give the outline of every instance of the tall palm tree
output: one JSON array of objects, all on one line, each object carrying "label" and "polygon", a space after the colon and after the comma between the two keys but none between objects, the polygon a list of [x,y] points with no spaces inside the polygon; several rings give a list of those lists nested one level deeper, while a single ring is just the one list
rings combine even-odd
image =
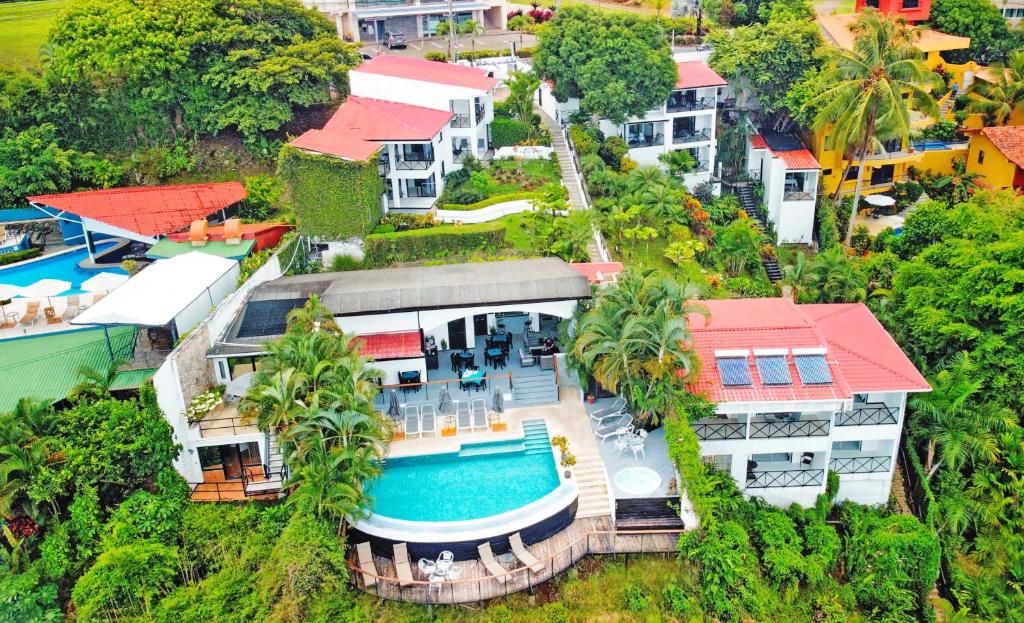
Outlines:
[{"label": "tall palm tree", "polygon": [[937,84],[937,78],[926,66],[920,52],[914,45],[915,34],[903,20],[892,20],[874,9],[862,12],[851,28],[855,36],[853,48],[848,50],[835,45],[826,49],[827,66],[821,75],[821,82],[828,86],[813,101],[821,109],[815,121],[815,129],[820,131],[831,124],[830,141],[834,148],[858,163],[858,177],[846,238],[849,243],[861,194],[865,161],[872,148],[880,146],[882,141],[896,139],[908,141],[911,129],[910,109],[935,117],[940,111],[929,90]]},{"label": "tall palm tree", "polygon": [[70,391],[69,398],[74,401],[85,399],[98,400],[110,397],[110,390],[117,376],[121,361],[113,361],[103,368],[95,368],[84,364],[78,368],[77,372],[83,379]]},{"label": "tall palm tree", "polygon": [[993,72],[997,74],[997,79],[993,82],[979,80],[974,82],[969,92],[974,97],[967,107],[968,111],[983,114],[986,125],[1005,125],[1014,112],[1024,112],[1024,51],[1019,50],[1010,54],[1007,67],[993,67]]},{"label": "tall palm tree", "polygon": [[934,187],[939,188],[949,188],[950,198],[950,205],[955,205],[966,202],[979,188],[976,180],[981,177],[980,173],[966,171],[966,159],[960,159],[953,162],[953,173],[935,180]]},{"label": "tall palm tree", "polygon": [[866,279],[860,271],[857,265],[847,256],[844,247],[836,246],[818,255],[811,261],[809,271],[809,279],[813,284],[817,301],[828,303],[858,302],[866,300],[867,295],[866,289],[867,285]]},{"label": "tall palm tree", "polygon": [[689,150],[685,149],[678,149],[660,155],[659,160],[667,166],[672,175],[680,177],[695,170],[698,164],[697,160]]},{"label": "tall palm tree", "polygon": [[813,276],[811,273],[811,264],[807,259],[806,254],[802,251],[798,251],[792,263],[784,265],[782,270],[783,274],[782,284],[789,287],[792,291],[794,300],[799,301],[800,297],[813,282]]},{"label": "tall palm tree", "polygon": [[340,330],[334,320],[333,312],[323,305],[318,295],[312,294],[304,305],[289,312],[287,316],[288,331],[294,333],[307,333],[316,330],[338,333]]}]

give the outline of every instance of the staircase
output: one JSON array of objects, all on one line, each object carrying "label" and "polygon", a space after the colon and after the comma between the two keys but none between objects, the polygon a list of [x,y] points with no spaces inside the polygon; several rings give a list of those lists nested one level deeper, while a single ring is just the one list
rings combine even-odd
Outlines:
[{"label": "staircase", "polygon": [[266,479],[256,480],[245,479],[244,487],[246,496],[260,496],[280,493],[283,487],[284,473],[284,465],[283,454],[280,449],[276,436],[267,436],[268,457]]},{"label": "staircase", "polygon": [[658,497],[656,498],[624,498],[616,500],[616,528],[620,530],[671,530],[676,529],[683,530],[685,526],[678,513],[679,498]]},{"label": "staircase", "polygon": [[531,375],[516,376],[513,381],[512,395],[515,407],[536,406],[558,404],[558,387],[555,381],[554,371],[542,371]]},{"label": "staircase", "polygon": [[911,514],[907,500],[901,464],[897,461],[894,471],[891,486],[891,494],[895,499],[900,514]]},{"label": "staircase", "polygon": [[578,503],[576,519],[603,516],[610,516],[612,511],[609,495],[604,463],[597,450],[581,451],[576,455],[577,461],[573,471],[579,491]]},{"label": "staircase", "polygon": [[[762,233],[768,230],[767,223],[757,203],[754,195],[749,185],[745,183],[738,185],[738,194],[741,207],[759,227]],[[776,258],[768,258],[762,257],[762,262],[769,280],[773,283],[780,281],[783,275]],[[764,240],[770,244],[775,244],[765,236]]]}]

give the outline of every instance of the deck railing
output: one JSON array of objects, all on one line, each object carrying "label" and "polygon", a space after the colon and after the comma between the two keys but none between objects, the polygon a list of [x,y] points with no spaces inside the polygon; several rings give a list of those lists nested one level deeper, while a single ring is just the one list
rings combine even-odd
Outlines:
[{"label": "deck railing", "polygon": [[840,413],[836,417],[836,426],[882,425],[894,424],[898,423],[898,410],[881,403],[867,403],[862,406],[853,408],[852,410]]},{"label": "deck railing", "polygon": [[691,424],[699,440],[722,440],[745,439],[746,435],[746,424],[741,422],[715,422],[703,423],[700,422]]},{"label": "deck railing", "polygon": [[663,544],[667,539],[673,546],[682,530],[623,531],[593,530],[587,532],[570,544],[539,560],[543,568],[539,572],[525,566],[505,571],[503,583],[493,575],[476,578],[463,578],[438,582],[418,580],[403,584],[396,578],[383,576],[370,569],[362,568],[350,559],[347,564],[351,572],[352,581],[356,586],[381,598],[418,603],[471,603],[508,595],[533,588],[563,572],[587,555],[666,553]]},{"label": "deck railing", "polygon": [[793,469],[791,470],[763,471],[752,471],[747,473],[746,489],[776,488],[813,486],[820,486],[823,481],[824,470],[814,469],[805,470]]},{"label": "deck railing", "polygon": [[[387,384],[380,385],[380,391],[376,400],[386,407],[389,396],[388,390],[400,390],[403,397],[410,392],[416,392],[418,398],[428,400],[439,395],[441,388],[450,390],[454,388],[458,390],[461,380],[457,378],[429,381],[431,380],[409,383]],[[513,387],[513,373],[486,374],[483,378],[487,383],[488,389],[493,390],[494,387],[502,387],[497,384],[507,381],[509,392]],[[422,396],[418,395],[420,391],[424,392]]]},{"label": "deck railing", "polygon": [[755,421],[750,423],[750,438],[782,438],[828,436],[830,420],[803,420],[791,422],[775,422]]},{"label": "deck railing", "polygon": [[890,468],[891,456],[875,456],[873,457],[839,457],[830,459],[830,469],[840,474],[884,473],[889,471]]}]

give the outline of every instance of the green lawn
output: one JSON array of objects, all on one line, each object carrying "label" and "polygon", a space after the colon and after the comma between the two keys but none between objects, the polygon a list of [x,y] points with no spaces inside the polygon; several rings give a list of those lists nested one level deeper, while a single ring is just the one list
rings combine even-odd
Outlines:
[{"label": "green lawn", "polygon": [[49,29],[62,9],[69,5],[72,0],[40,0],[0,4],[0,68],[21,69],[39,66],[39,49],[47,40]]}]

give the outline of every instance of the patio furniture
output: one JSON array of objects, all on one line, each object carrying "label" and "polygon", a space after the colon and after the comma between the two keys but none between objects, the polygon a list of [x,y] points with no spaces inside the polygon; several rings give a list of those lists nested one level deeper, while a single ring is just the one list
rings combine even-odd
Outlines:
[{"label": "patio furniture", "polygon": [[418,391],[422,385],[421,379],[421,375],[419,371],[404,371],[399,373],[399,380],[403,393],[407,393],[410,391]]},{"label": "patio furniture", "polygon": [[436,562],[435,573],[438,573],[447,575],[448,571],[454,566],[454,556],[453,552],[445,550],[440,553]]},{"label": "patio furniture", "polygon": [[541,355],[540,358],[540,368],[543,370],[553,370],[555,365],[555,359],[553,355]]},{"label": "patio furniture", "polygon": [[33,324],[37,321],[41,303],[37,301],[33,301],[28,303],[25,311],[22,315],[19,321],[19,324],[26,326]]},{"label": "patio furniture", "polygon": [[513,534],[508,538],[515,557],[534,572],[539,573],[544,570],[545,566],[539,559],[526,549],[522,540],[519,532]]},{"label": "patio furniture", "polygon": [[450,362],[452,371],[457,373],[461,372],[461,360],[458,356],[458,352],[451,352],[450,355]]},{"label": "patio furniture", "polygon": [[404,431],[407,438],[411,435],[420,435],[420,417],[419,410],[413,406],[405,406],[404,427]]},{"label": "patio furniture", "polygon": [[613,442],[617,457],[621,457],[622,453],[629,448],[629,443],[626,438],[620,436],[620,437],[615,438],[614,442]]},{"label": "patio furniture", "polygon": [[485,350],[485,365],[491,365],[495,367],[505,367],[506,356],[505,352],[500,348],[493,347]]},{"label": "patio furniture", "polygon": [[362,576],[365,587],[370,587],[376,585],[377,579],[379,573],[375,565],[369,542],[363,542],[356,545],[358,561],[360,568],[363,571]]},{"label": "patio furniture", "polygon": [[814,453],[808,452],[803,452],[801,460],[801,464],[808,467],[812,465],[814,457]]},{"label": "patio furniture", "polygon": [[519,349],[519,353],[520,363],[521,367],[525,368],[534,366],[536,362],[532,354],[528,353],[522,349]]},{"label": "patio furniture", "polygon": [[411,586],[415,583],[409,561],[407,548],[407,544],[403,542],[393,545],[395,570],[401,587]]},{"label": "patio furniture", "polygon": [[479,429],[488,430],[488,417],[486,405],[486,401],[480,397],[472,400],[472,427],[474,430]]},{"label": "patio furniture", "polygon": [[435,435],[436,433],[436,412],[434,406],[431,404],[424,404],[420,406],[420,432],[421,436],[428,435],[426,434]]},{"label": "patio furniture", "polygon": [[590,419],[600,425],[602,421],[619,415],[626,409],[626,400],[620,397],[615,399],[610,406],[601,408],[594,411],[589,414]]},{"label": "patio furniture", "polygon": [[645,450],[645,443],[649,433],[645,430],[639,430],[632,437],[627,439],[627,443],[631,451],[633,452],[635,460],[639,460],[639,456],[641,455],[646,459]]},{"label": "patio furniture", "polygon": [[471,385],[476,391],[486,388],[486,379],[482,370],[475,368],[470,368],[463,373],[460,379],[460,389],[467,390]]},{"label": "patio furniture", "polygon": [[76,294],[74,295],[70,295],[67,299],[67,305],[62,316],[69,320],[74,318],[80,312],[83,307],[80,302],[80,296]]},{"label": "patio furniture", "polygon": [[478,551],[481,562],[494,579],[504,585],[508,579],[508,572],[495,558],[490,546],[489,542],[486,541],[478,546]]},{"label": "patio furniture", "polygon": [[618,419],[607,425],[596,427],[595,434],[603,443],[609,438],[613,436],[618,436],[625,427],[630,424],[632,420],[632,416],[626,412],[622,412]]},{"label": "patio furniture", "polygon": [[472,423],[470,403],[467,401],[459,400],[461,401],[455,401],[456,409],[457,426],[458,430],[472,430]]},{"label": "patio furniture", "polygon": [[61,323],[63,321],[62,317],[57,315],[54,307],[50,306],[43,309],[46,320],[48,325]]}]

